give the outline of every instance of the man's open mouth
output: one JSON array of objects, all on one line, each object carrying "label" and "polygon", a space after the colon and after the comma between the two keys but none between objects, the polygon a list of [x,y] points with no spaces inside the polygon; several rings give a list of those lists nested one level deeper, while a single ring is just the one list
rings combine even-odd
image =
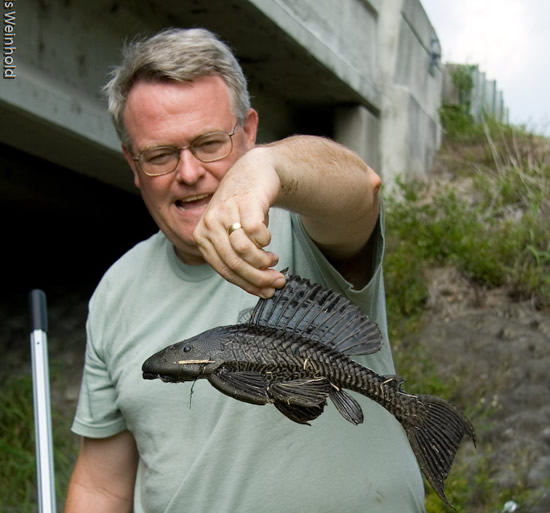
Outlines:
[{"label": "man's open mouth", "polygon": [[201,195],[191,196],[184,199],[176,200],[175,204],[178,209],[184,210],[188,210],[202,207],[208,204],[212,195],[210,194],[199,194]]}]

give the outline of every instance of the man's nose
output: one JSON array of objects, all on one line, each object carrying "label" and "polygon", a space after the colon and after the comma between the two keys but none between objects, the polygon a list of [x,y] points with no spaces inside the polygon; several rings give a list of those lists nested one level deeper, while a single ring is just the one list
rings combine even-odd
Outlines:
[{"label": "man's nose", "polygon": [[202,162],[196,158],[189,148],[182,148],[180,151],[180,159],[175,172],[176,174],[177,180],[188,185],[194,185],[201,177],[205,175],[206,171]]}]

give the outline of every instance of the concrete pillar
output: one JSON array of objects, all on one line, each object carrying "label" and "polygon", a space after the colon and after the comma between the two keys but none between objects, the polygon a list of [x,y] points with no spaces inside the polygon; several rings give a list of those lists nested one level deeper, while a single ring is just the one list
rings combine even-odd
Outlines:
[{"label": "concrete pillar", "polygon": [[409,161],[408,148],[409,109],[410,95],[408,88],[398,86],[388,87],[384,100],[384,106],[380,137],[380,166],[382,177],[386,187],[391,189],[396,182],[396,178],[400,175],[409,175],[408,170]]},{"label": "concrete pillar", "polygon": [[381,88],[384,92],[381,105],[380,122],[380,172],[386,187],[391,190],[398,176],[425,177],[432,165],[432,159],[441,138],[438,111],[441,101],[442,75],[438,68],[430,75],[430,44],[436,34],[419,2],[408,0],[384,0],[380,5],[379,22],[380,73]]},{"label": "concrete pillar", "polygon": [[372,168],[379,171],[379,121],[365,106],[359,105],[357,106],[343,107],[336,109],[335,113],[334,130],[334,139],[340,143],[345,145],[354,151]]}]

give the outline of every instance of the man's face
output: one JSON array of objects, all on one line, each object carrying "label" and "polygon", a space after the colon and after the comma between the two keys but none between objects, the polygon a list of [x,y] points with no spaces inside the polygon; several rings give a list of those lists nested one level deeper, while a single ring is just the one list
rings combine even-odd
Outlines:
[{"label": "man's face", "polygon": [[123,148],[123,152],[133,172],[135,185],[139,188],[144,201],[151,215],[161,230],[174,246],[179,257],[187,263],[192,265],[204,262],[192,236],[195,227],[224,175],[236,160],[255,144],[258,117],[254,110],[249,110],[244,127],[238,126],[234,135],[232,152],[226,157],[216,162],[204,163],[199,160],[187,149],[182,152],[180,161],[175,171],[166,175],[151,177],[144,174],[132,159],[132,155],[137,155],[145,149],[157,146],[186,146],[198,136],[208,132],[221,131],[231,132],[238,119],[233,112],[229,90],[221,78],[208,75],[189,83],[139,81],[131,89],[124,111],[124,120],[131,142],[132,148]]}]

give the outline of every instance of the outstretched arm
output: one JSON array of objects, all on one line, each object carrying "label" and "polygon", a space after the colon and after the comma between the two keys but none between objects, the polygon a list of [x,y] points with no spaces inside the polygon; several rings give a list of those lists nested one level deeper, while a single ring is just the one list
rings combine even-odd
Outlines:
[{"label": "outstretched arm", "polygon": [[[279,206],[300,214],[307,232],[331,261],[343,268],[348,264],[352,269],[354,259],[363,256],[378,219],[380,177],[355,154],[343,146],[324,138],[309,136],[294,136],[272,144],[255,147],[240,158],[226,174],[194,233],[196,242],[207,262],[229,281],[256,295],[270,297],[275,289],[283,285],[284,280],[281,274],[270,268],[278,262],[275,254],[262,250],[270,241],[271,235],[268,228],[267,216],[270,206]],[[364,285],[368,279],[368,265],[363,272],[349,277],[357,288]],[[237,221],[243,227],[229,234],[227,228]]]}]

